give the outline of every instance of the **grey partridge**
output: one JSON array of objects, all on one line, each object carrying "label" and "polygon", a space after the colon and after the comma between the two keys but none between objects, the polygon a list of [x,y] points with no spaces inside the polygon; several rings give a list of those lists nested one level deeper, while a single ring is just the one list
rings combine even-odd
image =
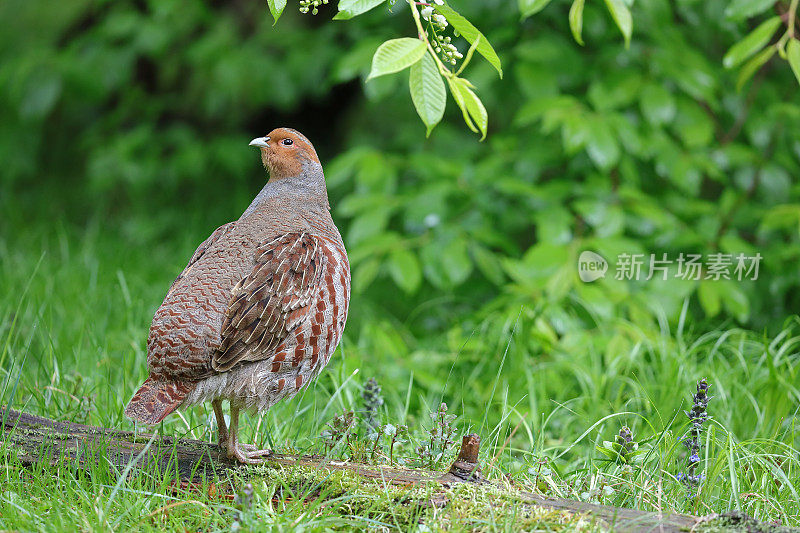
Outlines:
[{"label": "grey partridge", "polygon": [[[172,284],[153,319],[147,343],[149,376],[129,402],[124,414],[130,418],[152,426],[177,409],[210,400],[217,420],[220,446],[226,449],[228,456],[244,463],[261,463],[270,452],[237,443],[239,410],[261,411],[295,394],[317,376],[328,362],[342,336],[348,310],[350,291],[349,263],[343,241],[331,217],[323,171],[314,147],[306,137],[291,128],[279,128],[249,144],[258,147],[270,179],[238,220],[219,227],[197,248],[184,270]],[[226,426],[221,401],[230,401],[230,427]]]}]

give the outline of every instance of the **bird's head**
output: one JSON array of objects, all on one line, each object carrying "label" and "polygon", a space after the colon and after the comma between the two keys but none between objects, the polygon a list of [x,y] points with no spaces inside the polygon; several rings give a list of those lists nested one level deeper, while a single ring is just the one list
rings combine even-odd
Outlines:
[{"label": "bird's head", "polygon": [[270,176],[270,181],[291,177],[295,177],[307,172],[321,168],[319,159],[313,146],[307,138],[296,130],[289,128],[277,128],[265,136],[253,139],[249,144],[260,148],[262,161]]}]

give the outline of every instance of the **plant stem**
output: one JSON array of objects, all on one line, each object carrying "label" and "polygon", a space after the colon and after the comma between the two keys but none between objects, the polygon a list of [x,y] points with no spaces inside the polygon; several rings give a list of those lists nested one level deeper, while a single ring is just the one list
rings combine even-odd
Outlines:
[{"label": "plant stem", "polygon": [[372,450],[371,456],[374,461],[376,453],[376,452],[381,436],[381,432],[378,432],[377,437],[376,435],[375,443]]},{"label": "plant stem", "polygon": [[426,35],[423,27],[418,9],[414,0],[407,0],[411,10],[414,21],[418,31],[418,37],[426,42],[427,47],[437,66],[441,75],[449,78],[454,77],[452,73],[441,61],[437,55]]}]

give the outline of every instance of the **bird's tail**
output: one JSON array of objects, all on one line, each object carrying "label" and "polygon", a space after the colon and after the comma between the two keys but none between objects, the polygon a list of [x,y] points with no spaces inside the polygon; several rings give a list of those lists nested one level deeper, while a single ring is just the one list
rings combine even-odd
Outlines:
[{"label": "bird's tail", "polygon": [[156,380],[149,376],[146,381],[141,385],[128,404],[125,410],[125,415],[134,420],[149,425],[157,424],[182,404],[187,395],[194,389],[195,384],[190,382]]}]

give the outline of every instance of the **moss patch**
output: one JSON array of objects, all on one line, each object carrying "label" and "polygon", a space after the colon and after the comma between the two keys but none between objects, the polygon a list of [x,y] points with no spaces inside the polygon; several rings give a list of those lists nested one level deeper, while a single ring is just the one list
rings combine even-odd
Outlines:
[{"label": "moss patch", "polygon": [[249,516],[263,520],[264,507],[279,511],[298,505],[306,505],[308,512],[320,516],[353,517],[362,522],[408,530],[430,531],[453,530],[487,531],[505,527],[515,530],[537,530],[606,531],[606,527],[588,515],[554,510],[530,504],[510,492],[487,486],[460,484],[447,488],[434,482],[406,487],[395,486],[376,480],[368,480],[346,471],[327,472],[306,467],[269,465],[237,472],[237,486],[242,486],[248,482],[253,484],[255,495],[252,505],[242,513],[243,526]]},{"label": "moss patch", "polygon": [[798,529],[775,524],[761,522],[746,514],[738,511],[731,511],[719,515],[697,526],[696,531],[704,533],[730,532],[739,533],[797,533]]}]

